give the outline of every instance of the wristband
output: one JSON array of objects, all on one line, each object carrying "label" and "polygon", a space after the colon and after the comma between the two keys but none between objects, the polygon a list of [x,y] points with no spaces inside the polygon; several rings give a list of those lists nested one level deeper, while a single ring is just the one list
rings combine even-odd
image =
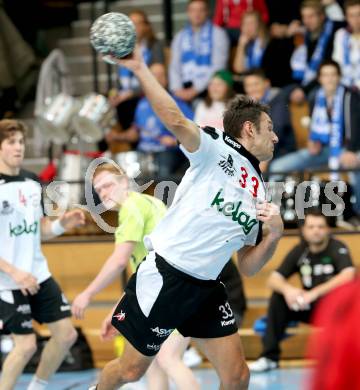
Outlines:
[{"label": "wristband", "polygon": [[51,223],[51,231],[53,235],[57,236],[62,235],[65,231],[64,227],[61,224],[61,223],[59,219],[57,219]]}]

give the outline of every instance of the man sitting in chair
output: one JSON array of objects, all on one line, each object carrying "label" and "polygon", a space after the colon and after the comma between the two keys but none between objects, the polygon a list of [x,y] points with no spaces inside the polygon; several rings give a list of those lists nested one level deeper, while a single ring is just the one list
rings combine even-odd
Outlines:
[{"label": "man sitting in chair", "polygon": [[[280,178],[275,173],[308,170],[326,167],[332,171],[330,175],[331,180],[338,180],[337,169],[360,169],[360,134],[358,130],[360,126],[360,94],[344,87],[341,83],[341,70],[339,64],[332,60],[328,60],[320,65],[318,79],[320,86],[309,101],[311,114],[310,130],[307,148],[301,149],[276,159],[271,162],[269,170],[273,181]],[[360,171],[349,172],[349,180],[356,199],[353,208],[355,214],[345,222],[360,230]]]},{"label": "man sitting in chair", "polygon": [[[268,281],[269,286],[273,292],[270,301],[267,316],[267,327],[262,340],[263,348],[260,358],[248,366],[252,372],[262,372],[277,368],[280,355],[280,342],[283,337],[285,329],[290,321],[299,321],[308,323],[315,307],[320,298],[336,287],[353,279],[355,271],[349,251],[345,244],[331,237],[327,220],[325,216],[315,209],[309,209],[307,213],[301,230],[302,238],[301,242],[288,253],[278,269],[271,274]],[[298,288],[289,283],[287,279],[294,274],[298,274],[301,281],[302,287]]]}]

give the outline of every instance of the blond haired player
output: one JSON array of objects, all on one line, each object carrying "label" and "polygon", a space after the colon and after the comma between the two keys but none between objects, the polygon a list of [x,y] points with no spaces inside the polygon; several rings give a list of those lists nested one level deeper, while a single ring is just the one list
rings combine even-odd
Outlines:
[{"label": "blond haired player", "polygon": [[[93,185],[105,208],[118,210],[118,226],[115,232],[115,244],[113,252],[106,261],[98,274],[85,290],[76,297],[72,305],[72,312],[76,318],[83,318],[85,310],[94,296],[113,281],[124,271],[129,262],[134,273],[148,252],[143,242],[144,236],[149,235],[164,216],[166,211],[166,207],[163,202],[152,196],[131,191],[129,187],[129,180],[122,168],[110,162],[97,165],[92,179]],[[189,343],[189,338],[185,338],[176,332],[171,335],[160,355],[160,360],[153,363],[146,376],[149,383],[149,390],[162,390],[168,388],[168,379],[166,374],[173,380],[179,390],[185,390],[190,389],[197,390],[199,386],[192,372],[182,361],[182,355]],[[154,327],[161,337],[162,329]]]}]

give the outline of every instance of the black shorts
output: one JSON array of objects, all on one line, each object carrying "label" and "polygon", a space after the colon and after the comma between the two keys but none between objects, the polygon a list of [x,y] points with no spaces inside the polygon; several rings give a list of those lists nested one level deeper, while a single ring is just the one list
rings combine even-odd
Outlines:
[{"label": "black shorts", "polygon": [[30,295],[24,296],[20,290],[12,290],[0,291],[0,333],[5,334],[29,334],[33,333],[32,318],[39,323],[49,323],[57,321],[64,318],[71,317],[71,309],[69,304],[56,281],[51,277],[40,284],[40,290],[34,295]]},{"label": "black shorts", "polygon": [[158,352],[162,344],[175,328],[184,336],[199,338],[212,338],[228,336],[237,332],[234,315],[228,302],[224,286],[219,280],[203,280],[197,279],[174,268],[155,252],[151,252],[138,268],[137,272],[131,277],[122,298],[113,315],[112,324],[138,351],[147,356],[153,356]]}]

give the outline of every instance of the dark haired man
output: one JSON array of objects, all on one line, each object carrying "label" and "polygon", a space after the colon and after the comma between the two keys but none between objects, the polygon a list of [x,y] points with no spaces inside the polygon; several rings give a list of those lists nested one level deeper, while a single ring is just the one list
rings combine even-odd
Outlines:
[{"label": "dark haired man", "polygon": [[[266,107],[243,96],[233,99],[224,115],[224,132],[211,128],[200,129],[183,115],[172,98],[159,84],[139,56],[139,52],[135,51],[131,58],[119,61],[121,65],[128,67],[138,78],[155,112],[166,126],[177,138],[184,153],[190,161],[190,166],[177,190],[173,203],[164,218],[155,229],[145,240],[150,252],[128,284],[117,308],[104,322],[102,334],[105,338],[113,335],[116,327],[126,338],[125,352],[122,357],[107,364],[101,374],[98,390],[110,390],[141,377],[168,336],[175,328],[185,336],[193,337],[215,367],[220,377],[223,390],[248,388],[249,376],[235,322],[223,285],[218,280],[218,276],[233,252],[237,251],[239,271],[249,276],[255,274],[272,256],[283,231],[283,224],[277,207],[267,201],[258,161],[271,159],[277,139]],[[268,234],[262,237],[262,223],[267,224]]]},{"label": "dark haired man", "polygon": [[[276,159],[270,164],[270,172],[288,172],[307,169],[318,168],[325,166],[334,170],[332,178],[337,179],[336,171],[339,167],[349,169],[360,168],[360,134],[358,130],[360,125],[360,95],[340,85],[341,73],[339,65],[334,60],[328,60],[321,64],[318,76],[320,87],[313,96],[310,102],[311,118],[309,139],[307,148],[305,148]],[[356,228],[360,228],[360,172],[352,172],[349,176],[356,199],[353,209],[356,215],[351,217],[349,221]]]},{"label": "dark haired man", "polygon": [[[333,47],[333,38],[335,33],[338,28],[342,27],[343,23],[336,20],[336,12],[334,17],[318,0],[306,0],[302,2],[300,10],[302,22],[305,28],[305,42],[295,50],[292,56],[291,63],[294,79],[298,81],[303,87],[307,87],[315,80],[320,64],[325,60],[331,58]],[[331,0],[326,8],[333,7],[339,9],[341,21],[344,19],[339,5],[336,1]]]},{"label": "dark haired man", "polygon": [[[331,237],[329,233],[329,228],[326,217],[316,210],[309,210],[305,218],[304,224],[301,230],[303,240],[289,252],[278,269],[269,276],[268,284],[273,293],[270,299],[267,317],[267,325],[263,341],[263,351],[260,358],[255,362],[249,365],[251,371],[256,372],[268,371],[277,367],[280,354],[280,341],[289,322],[294,320],[296,321],[309,322],[314,309],[320,298],[338,286],[353,279],[355,272],[349,251],[345,244]],[[298,274],[302,284],[301,288],[296,287],[286,280],[293,274]]]},{"label": "dark haired man", "polygon": [[305,29],[304,34],[304,43],[296,48],[291,57],[291,67],[293,74],[293,79],[297,81],[299,86],[294,88],[290,96],[290,100],[296,104],[303,103],[312,90],[317,85],[316,81],[319,68],[322,62],[331,58],[333,49],[334,34],[337,30],[345,25],[343,12],[340,6],[336,0],[325,0],[321,2],[317,0],[304,0],[301,5],[301,19]]},{"label": "dark haired man", "polygon": [[246,95],[253,99],[269,106],[270,110],[270,114],[273,122],[275,131],[279,139],[279,143],[276,144],[274,154],[274,158],[276,158],[296,150],[296,145],[294,131],[291,122],[290,112],[288,108],[289,100],[289,96],[290,88],[285,88],[281,89],[272,87],[270,81],[266,76],[262,69],[253,69],[243,73],[243,84]]},{"label": "dark haired man", "polygon": [[186,26],[176,34],[171,44],[171,60],[169,66],[169,89],[179,98],[187,102],[191,102],[206,91],[208,85],[211,78],[216,71],[227,68],[229,53],[229,40],[226,33],[222,28],[215,26],[209,18],[209,5],[207,0],[189,0],[187,6],[187,12],[188,22]]},{"label": "dark haired man", "polygon": [[55,280],[51,277],[46,260],[41,250],[41,239],[49,239],[77,226],[84,224],[84,213],[79,210],[70,211],[53,221],[43,215],[41,197],[41,187],[35,174],[21,169],[25,148],[25,127],[19,120],[0,120],[0,285],[0,333],[11,334],[15,346],[3,362],[0,383],[0,390],[10,390],[14,388],[17,379],[36,350],[36,339],[33,329],[32,320],[47,324],[51,334],[51,338],[44,347],[39,364],[28,390],[44,390],[51,375],[57,370],[71,346],[75,342],[77,335],[70,319],[71,315],[70,306]]}]

